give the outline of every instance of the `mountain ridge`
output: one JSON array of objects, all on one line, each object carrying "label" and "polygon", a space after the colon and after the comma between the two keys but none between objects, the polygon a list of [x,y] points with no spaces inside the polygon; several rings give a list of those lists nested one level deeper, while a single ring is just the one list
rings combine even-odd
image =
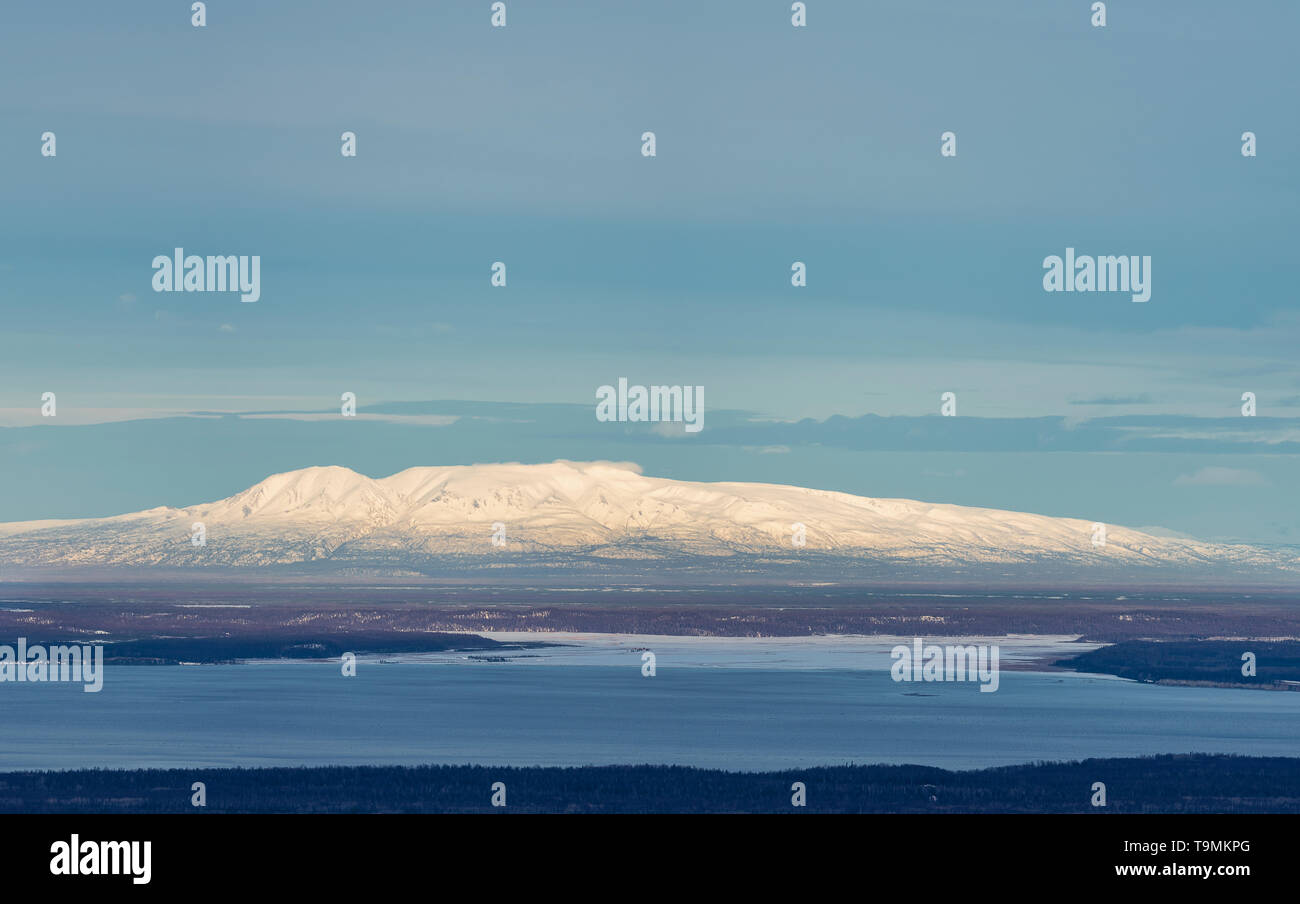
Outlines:
[{"label": "mountain ridge", "polygon": [[[592,564],[649,561],[670,568],[729,561],[740,569],[952,570],[1008,567],[1114,571],[1266,571],[1274,575],[1300,575],[1300,558],[1285,550],[1158,536],[1107,524],[1105,545],[1096,546],[1094,521],[903,499],[889,499],[777,484],[729,482],[702,483],[645,476],[634,463],[557,461],[544,464],[484,464],[410,468],[376,479],[338,465],[316,466],[271,475],[227,498],[180,508],[160,507],[104,518],[0,523],[0,566],[34,569],[57,567],[267,569],[324,565],[426,575],[442,568],[494,568],[525,563],[538,567],[591,569]],[[493,544],[495,525],[504,525],[505,546]],[[195,524],[203,524],[204,545],[191,542]],[[797,545],[798,525],[803,525],[804,545]]]}]

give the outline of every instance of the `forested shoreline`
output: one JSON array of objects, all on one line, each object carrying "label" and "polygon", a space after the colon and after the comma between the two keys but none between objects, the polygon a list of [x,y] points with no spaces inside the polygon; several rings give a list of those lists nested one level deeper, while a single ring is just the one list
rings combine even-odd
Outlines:
[{"label": "forested shoreline", "polygon": [[[528,767],[464,766],[352,766],[238,769],[100,770],[0,773],[0,813],[382,813],[996,813],[1300,813],[1300,758],[1258,757],[1195,754],[1028,764],[968,771],[953,771],[918,765],[837,766],[762,773],[747,773],[669,766]],[[1097,782],[1105,785],[1105,806],[1097,806]],[[801,782],[807,806],[792,805]],[[504,795],[504,806],[493,806],[493,797]],[[200,782],[204,806],[195,806]]]}]

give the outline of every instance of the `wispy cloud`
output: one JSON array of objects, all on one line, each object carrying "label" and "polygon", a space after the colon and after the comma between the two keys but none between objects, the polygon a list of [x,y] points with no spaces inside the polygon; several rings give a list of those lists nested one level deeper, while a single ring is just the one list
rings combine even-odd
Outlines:
[{"label": "wispy cloud", "polygon": [[1115,405],[1119,406],[1128,405],[1145,405],[1154,404],[1152,397],[1146,394],[1125,396],[1121,395],[1099,397],[1084,399],[1071,399],[1068,404],[1075,405],[1100,405],[1104,406]]},{"label": "wispy cloud", "polygon": [[1226,486],[1237,487],[1266,486],[1271,484],[1264,476],[1254,470],[1212,466],[1202,468],[1190,474],[1179,475],[1173,482],[1176,486]]},{"label": "wispy cloud", "polygon": [[[379,414],[359,412],[346,420],[382,422],[415,426],[444,427],[457,423],[461,417],[454,415],[411,415]],[[270,419],[315,422],[323,422],[344,420],[339,412],[275,412],[273,413],[246,413],[238,415],[241,419],[261,420]]]}]

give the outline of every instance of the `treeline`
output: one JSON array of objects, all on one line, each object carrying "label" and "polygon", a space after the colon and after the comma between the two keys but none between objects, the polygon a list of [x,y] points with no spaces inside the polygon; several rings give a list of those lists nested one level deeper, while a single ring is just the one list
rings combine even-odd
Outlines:
[{"label": "treeline", "polygon": [[[754,599],[728,606],[697,602],[693,594],[682,595],[690,604],[648,606],[631,602],[572,601],[546,606],[500,603],[467,606],[443,601],[304,605],[261,601],[249,608],[189,608],[186,602],[33,603],[0,612],[0,637],[26,637],[30,644],[73,641],[91,636],[117,644],[105,654],[123,661],[226,661],[230,659],[331,656],[347,650],[386,653],[490,648],[490,641],[464,638],[464,633],[494,631],[632,633],[683,636],[803,636],[833,634],[922,636],[997,636],[1007,634],[1081,635],[1085,640],[1106,643],[1143,639],[1188,641],[1213,636],[1300,637],[1300,607],[1239,600],[1183,604],[1124,601],[926,599],[907,602],[826,594],[826,600],[788,589],[783,596],[756,590]],[[454,640],[444,635],[464,631]]]},{"label": "treeline", "polygon": [[[1267,686],[1286,681],[1300,681],[1300,642],[1212,641],[1178,642],[1127,641],[1058,661],[1055,665],[1079,671],[1110,674],[1142,681],[1178,680]],[[1243,668],[1254,673],[1243,675]]]},{"label": "treeline", "polygon": [[251,659],[308,659],[337,658],[344,653],[409,653],[459,650],[494,651],[519,648],[524,645],[507,644],[470,634],[419,632],[360,631],[340,637],[270,629],[266,637],[233,636],[215,637],[150,638],[111,642],[105,648],[105,662],[121,664],[175,664],[179,662],[217,663]]},{"label": "treeline", "polygon": [[[0,813],[162,813],[166,812],[323,813],[914,813],[1300,813],[1300,758],[1267,758],[1197,754],[1033,764],[960,772],[920,766],[838,766],[766,773],[742,773],[669,766],[613,766],[570,768],[457,766],[290,768],[35,772],[0,773]],[[793,807],[794,783],[804,783],[807,806]],[[493,807],[492,802],[495,783],[504,783],[505,807]],[[195,782],[204,783],[205,807],[194,806]],[[1105,785],[1105,806],[1097,806],[1098,783]]]}]

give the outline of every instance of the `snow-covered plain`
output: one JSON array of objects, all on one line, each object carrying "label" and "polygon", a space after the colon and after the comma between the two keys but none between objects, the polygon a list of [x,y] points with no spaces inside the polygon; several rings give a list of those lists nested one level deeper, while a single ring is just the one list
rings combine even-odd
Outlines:
[{"label": "snow-covered plain", "polygon": [[[544,641],[558,646],[515,651],[464,653],[383,654],[363,659],[403,662],[484,662],[488,657],[504,659],[513,664],[571,666],[575,665],[639,667],[642,651],[654,652],[657,668],[727,668],[789,670],[857,669],[888,670],[893,663],[890,653],[896,645],[912,646],[913,636],[826,635],[764,638],[746,637],[687,637],[681,636],[560,632],[477,632],[482,636],[507,643]],[[1042,660],[1068,657],[1098,648],[1102,644],[1079,642],[1075,636],[1059,635],[936,637],[924,639],[927,645],[998,645],[1002,667],[1022,667]]]}]

